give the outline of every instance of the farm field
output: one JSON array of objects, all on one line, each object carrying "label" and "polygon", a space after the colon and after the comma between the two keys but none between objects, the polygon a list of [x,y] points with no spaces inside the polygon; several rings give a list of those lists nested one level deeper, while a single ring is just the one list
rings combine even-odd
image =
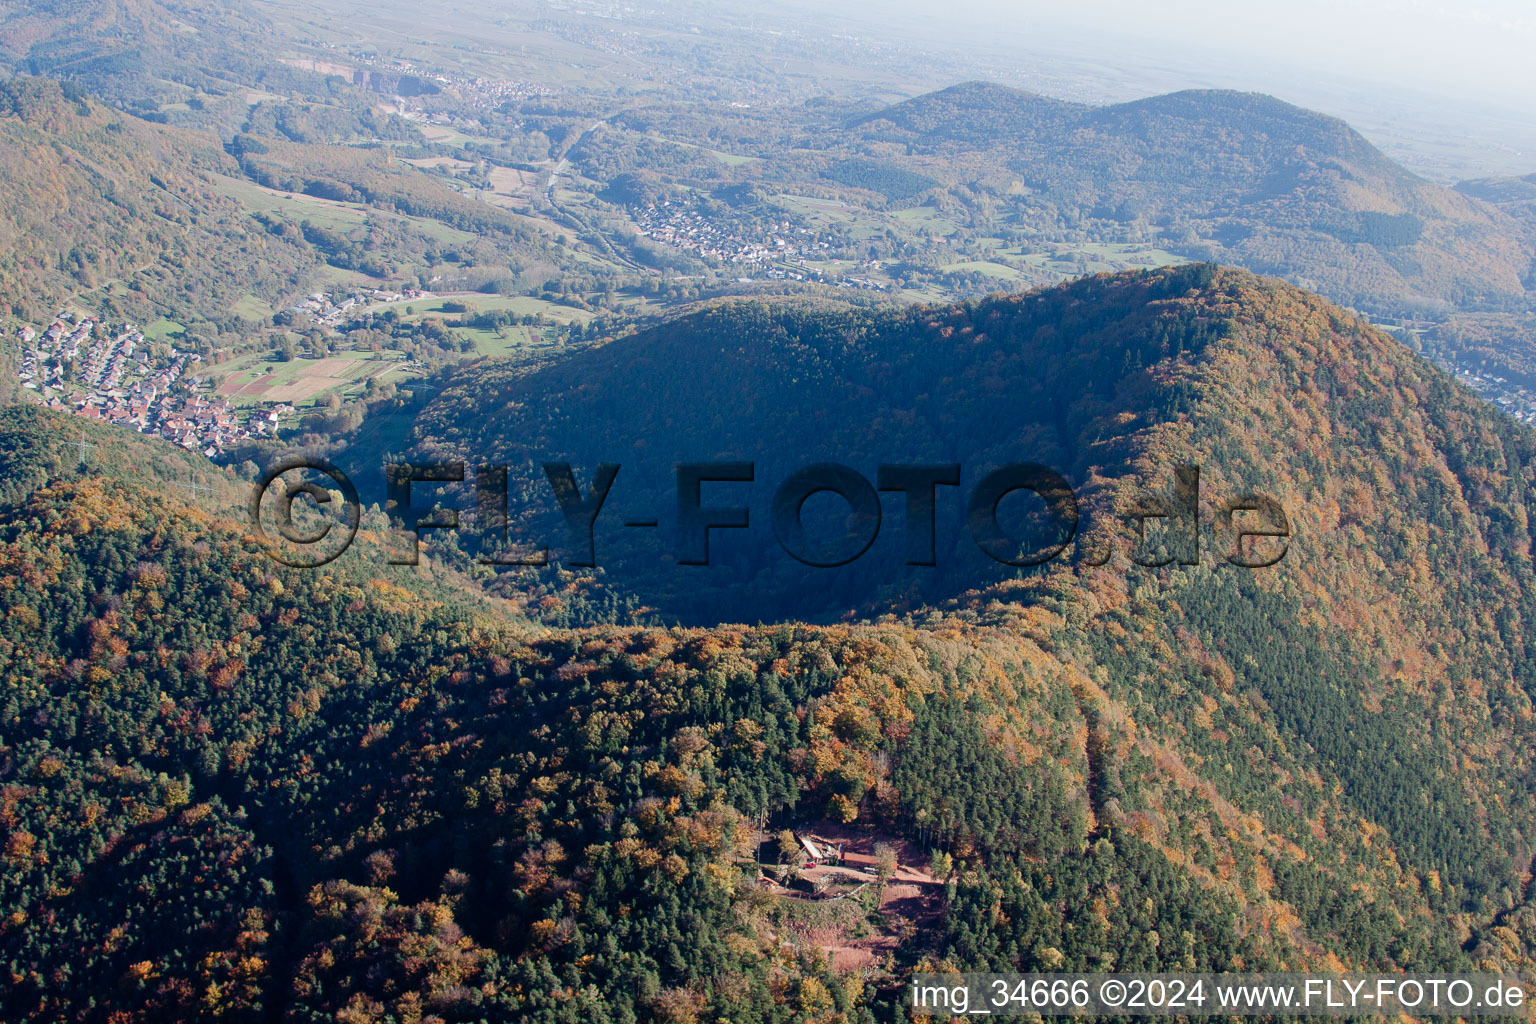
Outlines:
[{"label": "farm field", "polygon": [[813,208],[832,209],[842,209],[847,208],[849,204],[841,200],[806,196],[788,193],[778,195],[779,199],[795,205]]},{"label": "farm field", "polygon": [[383,354],[345,352],[319,359],[298,358],[285,362],[272,359],[270,353],[247,356],[217,369],[223,373],[215,386],[217,393],[237,406],[264,403],[283,403],[298,406],[313,405],[319,397],[330,391],[346,394],[360,388],[368,378],[382,378],[398,371],[402,361]]},{"label": "farm field", "polygon": [[459,332],[473,339],[478,353],[489,356],[507,355],[524,348],[551,346],[558,344],[558,329],[553,326],[516,325],[503,328],[499,331],[471,328],[457,328]]},{"label": "farm field", "polygon": [[492,188],[490,195],[495,197],[488,200],[506,208],[522,211],[529,210],[539,176],[536,172],[514,168],[497,166],[490,169],[487,176]]},{"label": "farm field", "polygon": [[654,132],[642,133],[642,137],[655,141],[664,143],[709,154],[728,166],[735,167],[760,162],[761,158],[752,156],[728,153],[681,140],[670,138]]},{"label": "farm field", "polygon": [[1016,283],[1026,281],[1028,277],[1016,268],[1000,262],[981,260],[968,260],[947,265],[944,269],[951,271],[974,271],[1009,282]]},{"label": "farm field", "polygon": [[437,157],[414,158],[399,158],[401,162],[422,170],[429,170],[439,168],[446,168],[453,172],[457,172],[471,169],[475,166],[471,162],[448,156],[435,156]]},{"label": "farm field", "polygon": [[947,236],[957,231],[959,227],[958,223],[930,207],[915,207],[895,211],[892,215],[911,230],[926,228],[934,235]]},{"label": "farm field", "polygon": [[272,311],[270,306],[254,295],[247,294],[242,296],[233,303],[230,308],[232,312],[246,320],[262,320],[271,315]]},{"label": "farm field", "polygon": [[423,136],[429,142],[462,146],[469,143],[478,143],[494,145],[502,141],[494,138],[470,135],[450,126],[416,122],[416,126]]},{"label": "farm field", "polygon": [[1141,245],[1106,243],[1080,243],[1051,253],[1025,253],[1017,257],[1031,267],[1069,276],[1142,267],[1161,267],[1188,262],[1175,254]]},{"label": "farm field", "polygon": [[360,204],[322,199],[300,193],[286,193],[264,187],[251,182],[222,175],[214,175],[220,190],[250,211],[269,211],[294,221],[308,220],[328,229],[345,232],[362,225],[367,220],[367,210]]},{"label": "farm field", "polygon": [[[507,355],[525,348],[558,344],[559,327],[575,322],[585,323],[595,317],[593,313],[529,296],[503,296],[468,293],[404,300],[374,307],[375,312],[393,310],[406,321],[419,321],[433,315],[455,319],[481,313],[506,312],[518,316],[542,314],[550,323],[546,325],[509,325],[496,329],[455,326],[453,330],[473,341],[477,354],[488,356]],[[443,308],[447,303],[462,304],[470,308],[468,312],[448,312]]]}]

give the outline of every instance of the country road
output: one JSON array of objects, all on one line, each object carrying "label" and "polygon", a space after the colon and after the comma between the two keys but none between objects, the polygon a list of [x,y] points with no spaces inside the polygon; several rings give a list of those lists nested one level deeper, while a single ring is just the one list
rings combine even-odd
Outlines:
[{"label": "country road", "polygon": [[643,273],[650,270],[614,247],[595,224],[589,224],[586,219],[573,211],[562,207],[555,196],[559,178],[571,165],[567,155],[607,122],[605,118],[594,122],[569,146],[563,152],[559,161],[551,173],[546,185],[546,195],[550,206],[557,216],[562,217],[588,232],[599,248],[605,255],[628,268]]}]

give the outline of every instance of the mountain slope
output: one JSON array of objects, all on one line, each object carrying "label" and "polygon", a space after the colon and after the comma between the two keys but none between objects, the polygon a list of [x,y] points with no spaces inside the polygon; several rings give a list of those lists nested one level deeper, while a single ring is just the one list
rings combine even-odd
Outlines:
[{"label": "mountain slope", "polygon": [[238,85],[252,85],[266,50],[276,45],[269,25],[244,4],[222,4],[212,13],[206,3],[153,0],[106,0],[102,2],[47,0],[40,3],[0,3],[0,59],[18,74],[71,79],[117,105],[138,101],[155,107],[160,100],[183,98],[187,89],[219,93]]},{"label": "mountain slope", "polygon": [[[979,578],[940,563],[935,580],[874,595],[864,623],[542,629],[439,596],[448,578],[383,567],[368,543],[317,573],[268,563],[237,519],[176,508],[113,471],[76,472],[61,419],[23,408],[0,419],[18,488],[0,495],[0,831],[5,1019],[369,1017],[560,1021],[663,1018],[874,1022],[900,1013],[908,971],[933,963],[976,970],[1532,969],[1536,911],[1525,903],[1533,841],[1530,509],[1536,439],[1392,341],[1322,300],[1240,272],[1199,267],[1112,277],[964,306],[858,315],[726,306],[597,351],[570,370],[460,381],[423,424],[422,452],[508,460],[526,490],[538,460],[570,451],[580,473],[642,445],[661,463],[710,443],[789,464],[831,453],[867,472],[875,458],[1040,458],[1074,474],[1094,545],[1145,494],[1165,491],[1175,462],[1200,465],[1204,522],[1216,522],[1218,500],[1251,488],[1280,500],[1293,525],[1287,557],[1265,571],[1225,565],[1230,537],[1207,537],[1200,566],[1130,565],[1126,529],[1106,566],[1071,555],[1044,571]],[[816,904],[760,880],[759,853],[781,881],[775,832],[812,828],[900,848],[906,890]],[[777,619],[796,615],[777,575],[743,576],[766,552],[722,564]],[[611,568],[606,585],[662,588],[667,573],[636,561]],[[828,587],[807,570],[801,593]]]},{"label": "mountain slope", "polygon": [[52,315],[59,302],[76,293],[91,293],[92,305],[143,321],[160,312],[188,312],[215,320],[227,320],[240,297],[253,294],[270,302],[302,293],[318,257],[303,242],[269,231],[220,190],[217,176],[240,173],[213,137],[157,126],[107,110],[80,96],[72,100],[58,83],[42,79],[18,79],[0,83],[0,211],[0,231],[8,240],[0,260],[0,287],[12,309],[33,320]]},{"label": "mountain slope", "polygon": [[[1528,243],[1536,248],[1536,173],[1522,177],[1485,179],[1459,182],[1455,188],[1458,192],[1496,207],[1524,226]],[[1527,278],[1528,286],[1534,278]]]},{"label": "mountain slope", "polygon": [[[1251,819],[1254,838],[1198,839],[1217,877],[1239,877],[1273,831],[1284,849],[1327,859],[1316,843],[1363,829],[1356,867],[1408,872],[1418,906],[1399,913],[1455,921],[1465,941],[1503,898],[1517,898],[1533,847],[1513,808],[1532,802],[1524,750],[1533,682],[1530,483],[1536,475],[1536,439],[1398,344],[1317,298],[1242,273],[1194,269],[1089,280],[1044,292],[940,309],[809,316],[743,306],[713,310],[518,380],[481,376],[440,399],[422,426],[423,451],[507,460],[514,468],[513,511],[553,505],[537,464],[570,457],[584,485],[597,461],[626,461],[612,492],[612,531],[597,533],[608,585],[633,589],[668,615],[765,620],[906,607],[917,624],[937,602],[982,622],[1050,640],[1051,651],[1104,690],[1114,778],[1139,775],[1127,799],[1114,781],[1097,811],[1178,843],[1179,828],[1158,772],[1196,776]],[[962,461],[966,487],[1002,460],[1035,459],[1062,470],[1076,486],[1086,519],[1079,542],[1048,571],[1023,575],[995,565],[982,572],[959,515],[963,494],[940,490],[938,569],[901,569],[899,532],[846,570],[806,570],[775,548],[764,508],[782,469],[829,457],[873,477],[875,461]],[[751,498],[755,531],[720,531],[711,542],[713,567],[667,566],[671,536],[649,545],[615,525],[643,511],[667,513],[671,462],[722,457],[759,460],[759,485],[722,485],[720,504]],[[1167,495],[1176,463],[1202,467],[1202,567],[1149,570],[1126,561],[1135,527],[1119,525],[1144,494]],[[1281,502],[1294,532],[1286,558],[1272,570],[1247,572],[1223,563],[1232,543],[1219,502],[1254,489]],[[1338,907],[1319,899],[1285,854],[1268,862],[1280,895],[1311,934],[1351,935]],[[560,544],[558,519],[528,513],[517,536]],[[1109,567],[1090,565],[1110,531],[1121,537]],[[1393,957],[1369,929],[1345,940]],[[1336,783],[1341,803],[1318,798]]]},{"label": "mountain slope", "polygon": [[[1014,573],[977,553],[960,516],[964,494],[988,469],[1021,459],[1045,463],[1076,487],[1091,520],[1103,481],[1148,462],[1147,448],[1180,421],[1214,432],[1233,416],[1254,417],[1252,395],[1227,406],[1202,404],[1207,372],[1248,331],[1269,332],[1283,348],[1265,356],[1267,365],[1316,332],[1359,338],[1374,359],[1417,377],[1501,436],[1515,429],[1388,337],[1365,329],[1337,310],[1252,278],[1193,266],[1180,271],[1088,279],[1070,286],[955,306],[819,313],[749,304],[724,305],[638,334],[527,375],[516,367],[479,366],[427,410],[416,431],[422,453],[511,463],[514,514],[524,517],[523,539],[552,543],[559,556],[564,532],[538,464],[569,459],[584,484],[600,461],[624,465],[612,491],[613,510],[598,519],[598,558],[613,579],[669,614],[723,618],[817,617],[889,598],[911,586],[929,602]],[[773,488],[793,469],[818,460],[845,462],[873,480],[877,462],[960,462],[963,488],[940,490],[937,569],[903,570],[900,502],[886,498],[889,521],[866,556],[844,570],[807,572],[776,548],[767,520]],[[755,484],[721,488],[721,501],[752,503],[752,527],[715,533],[721,556],[712,567],[666,567],[673,544],[674,462],[745,458],[759,464]],[[663,528],[639,538],[618,522],[658,514]],[[1329,484],[1336,501],[1362,465],[1356,456]],[[1252,475],[1256,458],[1210,467],[1210,474]],[[1171,482],[1172,460],[1165,460],[1150,484],[1163,489]]]},{"label": "mountain slope", "polygon": [[1022,202],[1047,208],[1071,222],[1083,217],[1154,226],[1163,239],[1213,259],[1291,278],[1340,301],[1386,310],[1529,303],[1525,282],[1533,260],[1516,223],[1495,208],[1414,176],[1384,156],[1344,122],[1261,95],[1215,90],[1193,90],[1100,108],[1081,107],[982,83],[968,83],[910,100],[862,119],[849,129],[855,139],[904,145],[917,166],[944,180],[975,178],[1005,183],[1008,173],[1027,189]]},{"label": "mountain slope", "polygon": [[[1130,918],[1147,904],[1188,925],[1177,954],[1216,967],[1253,948],[1225,895],[1187,889],[1165,857],[1131,836],[1084,847],[1086,762],[1074,735],[1083,727],[1065,679],[1045,677],[1042,652],[968,630],[918,635],[904,629],[612,630],[536,631],[428,600],[407,574],[351,559],[318,574],[281,568],[258,554],[237,524],[49,457],[68,440],[61,418],[13,407],[0,420],[5,450],[20,452],[27,483],[0,512],[0,667],[7,684],[0,710],[0,880],[9,914],[0,924],[6,1019],[178,1020],[432,1011],[445,1019],[596,1020],[698,1005],[744,1019],[808,1019],[838,1005],[841,1020],[871,1021],[870,1004],[895,998],[832,974],[788,906],[756,892],[750,822],[772,813],[857,815],[861,803],[928,841],[1001,858],[1023,848],[1051,862],[1050,876],[1031,870],[1042,890],[1125,902],[1096,923],[1057,922],[1049,941],[1072,963],[1106,943],[1129,959],[1159,956]],[[1009,719],[979,732],[971,714],[980,707],[1033,708],[1045,729]],[[886,734],[913,737],[914,759],[894,758]],[[950,940],[931,921],[921,949],[942,950]],[[696,686],[730,679],[713,699],[698,699]]]},{"label": "mountain slope", "polygon": [[280,310],[328,279],[324,264],[358,271],[375,280],[418,283],[429,268],[441,268],[445,238],[454,240],[456,259],[503,274],[511,267],[548,268],[552,246],[507,211],[471,201],[422,172],[373,149],[270,141],[242,134],[231,157],[212,134],[155,124],[102,107],[73,86],[44,79],[17,79],[0,83],[1,230],[8,242],[0,256],[0,288],[11,311],[35,322],[50,316],[67,300],[105,316],[149,322],[163,315],[179,322],[212,321],[208,334],[247,332],[262,310]]}]

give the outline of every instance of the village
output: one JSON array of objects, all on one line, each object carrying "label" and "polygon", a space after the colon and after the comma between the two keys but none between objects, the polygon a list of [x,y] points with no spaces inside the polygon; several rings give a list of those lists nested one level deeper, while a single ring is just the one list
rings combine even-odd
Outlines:
[{"label": "village", "polygon": [[295,410],[280,405],[241,416],[228,401],[198,394],[204,361],[199,353],[179,349],[173,344],[150,345],[138,325],[126,322],[114,328],[92,317],[78,317],[65,312],[41,330],[24,324],[15,333],[21,351],[18,376],[21,387],[36,393],[42,404],[89,419],[130,427],[142,433],[157,435],[182,447],[212,457],[239,440],[273,434],[280,420]]},{"label": "village", "polygon": [[[756,278],[834,283],[841,287],[885,291],[888,286],[867,278],[847,277],[832,280],[813,264],[829,260],[831,243],[814,237],[812,231],[786,220],[768,224],[766,236],[752,239],[742,229],[719,224],[703,212],[680,202],[664,199],[634,210],[634,218],[638,234],[726,268],[751,274],[737,279],[743,282]],[[865,263],[872,268],[879,264]]]},{"label": "village", "polygon": [[635,219],[640,234],[698,257],[742,268],[765,269],[789,259],[829,247],[825,241],[797,244],[790,238],[795,234],[811,234],[806,228],[795,229],[788,221],[772,225],[772,234],[760,241],[751,240],[715,223],[698,210],[667,200],[660,200],[639,210]]},{"label": "village", "polygon": [[1457,365],[1451,371],[1458,380],[1478,393],[1487,401],[1495,405],[1518,420],[1527,423],[1536,423],[1536,395],[1530,390],[1501,376]]}]

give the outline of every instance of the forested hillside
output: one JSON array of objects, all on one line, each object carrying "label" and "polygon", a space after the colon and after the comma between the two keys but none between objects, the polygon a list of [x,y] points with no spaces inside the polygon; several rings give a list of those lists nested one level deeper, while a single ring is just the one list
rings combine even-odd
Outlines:
[{"label": "forested hillside", "polygon": [[229,322],[246,295],[272,303],[302,295],[320,258],[302,239],[270,231],[220,189],[217,176],[240,173],[214,137],[158,126],[103,108],[71,87],[44,79],[17,79],[0,83],[0,232],[7,240],[0,257],[0,292],[5,310],[34,321],[50,316],[64,298],[84,292],[103,313],[148,321],[167,312]]},{"label": "forested hillside", "polygon": [[[787,597],[755,582],[778,622],[755,626],[542,628],[445,570],[386,566],[372,511],[359,546],[320,572],[269,561],[223,497],[198,507],[141,477],[150,450],[81,467],[69,421],[26,406],[0,416],[9,487],[0,496],[0,883],[6,1020],[402,1019],[860,1021],[891,1019],[907,971],[928,963],[980,969],[1529,969],[1536,914],[1524,901],[1532,843],[1529,489],[1536,441],[1393,342],[1318,299],[1241,273],[1197,268],[1095,279],[1053,292],[867,319],[755,308],[711,310],[636,349],[617,341],[599,351],[635,391],[614,390],[614,420],[557,405],[548,371],[486,385],[477,399],[571,414],[551,436],[638,439],[669,416],[686,442],[706,427],[783,452],[885,436],[908,442],[933,429],[940,444],[1058,460],[1079,477],[1091,543],[1179,461],[1201,465],[1204,516],[1228,493],[1257,488],[1280,500],[1291,521],[1290,551],[1270,570],[1240,570],[1220,560],[1149,570],[1118,553],[1101,568],[1079,559],[981,586],[941,573],[949,597],[897,596],[861,623],[797,623]],[[871,898],[816,905],[761,887],[757,859],[776,830],[820,822],[931,853],[909,906]],[[514,410],[481,418],[498,429],[472,437],[453,415],[471,393],[450,390],[423,429],[460,424],[455,443],[508,446],[537,416]],[[714,360],[674,393],[640,371],[671,343]],[[1080,384],[1049,430],[1033,419],[1031,387]],[[876,388],[836,354],[866,344],[888,354]],[[861,395],[862,432],[838,427],[832,395]],[[864,941],[886,950],[853,970],[826,955]],[[953,359],[953,373],[915,385],[917,354]],[[919,396],[944,385],[955,416],[923,418]],[[739,388],[756,385],[764,402],[739,408]],[[1036,302],[1065,338],[1031,319]],[[607,586],[646,584],[611,570]]]},{"label": "forested hillside", "polygon": [[[1343,936],[1399,963],[1453,955],[1437,938],[1411,952],[1369,922],[1398,898],[1365,884],[1347,906],[1314,890],[1288,856],[1260,852],[1274,839],[1312,866],[1340,856],[1356,871],[1403,872],[1392,891],[1417,894],[1394,915],[1458,921],[1456,942],[1487,955],[1518,955],[1519,941],[1480,946],[1496,914],[1524,921],[1519,902],[1532,847],[1516,808],[1532,802],[1523,737],[1530,724],[1530,497],[1536,439],[1394,341],[1313,296],[1239,273],[1199,268],[1094,279],[1033,295],[888,314],[810,314],[732,305],[594,352],[568,366],[498,383],[484,375],[439,399],[421,426],[423,448],[441,454],[474,451],[524,467],[523,508],[552,506],[537,462],[568,456],[588,480],[597,460],[627,461],[613,488],[615,523],[646,509],[664,513],[673,459],[756,458],[769,467],[753,500],[756,531],[718,531],[709,568],[668,565],[668,530],[654,546],[598,531],[608,586],[633,588],[648,603],[695,620],[795,618],[862,606],[865,615],[892,608],[923,624],[936,604],[979,622],[1041,638],[1105,692],[1102,813],[1175,845],[1203,832],[1180,829],[1176,778],[1253,816],[1240,828],[1235,817],[1184,852],[1214,876],[1283,903],[1306,931]],[[1059,468],[1076,484],[1086,517],[1080,542],[1054,566],[964,593],[987,576],[957,567],[972,544],[959,517],[960,498],[940,497],[938,568],[902,570],[898,536],[845,570],[806,570],[777,550],[762,518],[779,468],[832,457],[872,477],[876,460],[961,460],[968,469],[1031,458]],[[1127,559],[1135,534],[1125,515],[1147,495],[1166,496],[1176,463],[1202,467],[1202,566],[1149,570]],[[1285,508],[1293,535],[1285,559],[1273,569],[1246,571],[1224,563],[1233,543],[1222,503],[1251,490],[1271,495]],[[528,517],[520,537],[562,540],[553,518]],[[719,504],[741,502],[745,486],[721,485]],[[1120,536],[1109,566],[1097,562],[1111,532]],[[1355,853],[1319,853],[1347,835]]]},{"label": "forested hillside", "polygon": [[38,2],[0,4],[0,60],[20,74],[74,79],[91,91],[116,103],[137,103],[154,110],[162,99],[179,99],[188,88],[221,92],[239,84],[250,84],[265,63],[274,41],[270,25],[243,3],[223,3],[223,19],[214,31],[206,4],[184,0],[108,0],[94,4],[66,0],[42,0]]},{"label": "forested hillside", "polygon": [[[1170,488],[1178,449],[1155,461],[1143,453],[1180,423],[1187,447],[1207,434],[1229,454],[1204,468],[1213,503],[1261,480],[1275,453],[1293,448],[1249,427],[1222,439],[1228,422],[1264,424],[1249,395],[1210,396],[1203,375],[1253,331],[1275,338],[1254,369],[1265,368],[1318,331],[1358,338],[1364,352],[1417,379],[1523,453],[1526,435],[1395,342],[1323,303],[1250,277],[1191,266],[1178,271],[1093,278],[1065,287],[947,307],[811,312],[802,307],[726,303],[529,373],[519,366],[478,365],[430,407],[417,423],[417,450],[424,455],[508,463],[513,469],[514,536],[566,555],[565,528],[539,464],[569,460],[584,488],[601,461],[622,464],[597,528],[598,561],[609,579],[669,614],[695,621],[824,616],[952,598],[965,589],[1018,574],[978,553],[963,524],[964,495],[987,471],[1010,462],[1036,460],[1060,472],[1079,491],[1087,531],[1103,526],[1105,479],[1134,464],[1154,492]],[[881,533],[868,553],[847,568],[809,571],[778,550],[767,520],[773,490],[793,469],[821,460],[847,463],[874,481],[878,462],[961,463],[961,487],[939,489],[936,568],[905,568],[901,503],[888,497]],[[710,567],[673,566],[676,461],[754,460],[754,484],[717,484],[708,503],[751,505],[750,529],[714,532]],[[1351,433],[1357,453],[1317,486],[1329,501],[1344,501],[1375,442]],[[1329,398],[1309,419],[1334,415],[1347,371],[1320,366],[1321,381],[1290,381],[1296,403],[1325,387]],[[1489,494],[1508,505],[1496,519],[1525,522],[1524,495],[1508,489]],[[661,516],[661,529],[641,535],[618,524],[641,516]],[[1293,512],[1315,506],[1317,496],[1305,489],[1287,505]]]},{"label": "forested hillside", "polygon": [[1519,224],[1499,210],[1414,176],[1388,159],[1344,122],[1258,94],[1193,90],[1094,109],[982,83],[968,83],[910,100],[849,124],[849,134],[871,147],[902,146],[911,169],[931,168],[942,179],[1012,184],[1024,203],[1076,222],[1084,218],[1157,225],[1163,237],[1214,259],[1265,273],[1283,274],[1337,300],[1380,310],[1432,309],[1440,305],[1529,307],[1526,288],[1533,259]]},{"label": "forested hillside", "polygon": [[240,132],[225,146],[217,135],[150,122],[106,108],[71,83],[23,77],[0,83],[0,231],[7,240],[0,257],[0,313],[39,323],[67,302],[104,317],[150,322],[162,317],[198,327],[198,335],[229,334],[232,345],[314,290],[341,280],[353,288],[390,285],[415,288],[454,270],[457,286],[508,287],[523,275],[541,280],[558,271],[562,250],[527,221],[488,203],[475,201],[392,155],[387,147],[331,145],[285,141],[284,133],[301,134],[297,104],[280,104],[284,113],[274,125],[241,124],[265,136]]},{"label": "forested hillside", "polygon": [[[1437,185],[1407,172],[1344,122],[1255,93],[1199,89],[1096,107],[976,81],[900,98],[1000,66],[975,46],[947,65],[931,39],[802,32],[725,6],[296,4],[265,0],[0,0],[0,1024],[589,1024],[898,1024],[921,971],[1326,971],[1536,974],[1536,429],[1536,240],[1536,175]],[[307,526],[339,513],[343,490],[273,488],[264,507],[251,481],[295,453],[333,459],[364,492],[351,547],[314,569],[277,559],[282,494]],[[774,514],[775,491],[816,462],[877,509],[862,520],[821,490]],[[1049,481],[987,493],[989,473],[1022,462],[1059,474],[1070,496]],[[1098,84],[1043,68],[1071,96],[1137,88],[1129,69]],[[384,483],[400,465],[419,469],[407,499]]]},{"label": "forested hillside", "polygon": [[[9,585],[1,587],[0,838],[7,917],[0,924],[0,962],[10,973],[2,1004],[7,1020],[386,1019],[633,1020],[709,1010],[741,1020],[867,1020],[896,994],[831,972],[788,903],[756,893],[750,828],[774,813],[870,820],[956,852],[946,921],[908,955],[1040,959],[1055,966],[1103,963],[1229,967],[1289,943],[1245,936],[1232,898],[1191,885],[1174,863],[1147,841],[1093,828],[1082,717],[1069,675],[1037,646],[954,623],[937,633],[900,628],[536,631],[468,605],[427,600],[408,577],[361,561],[323,574],[283,569],[263,558],[238,525],[69,462],[62,422],[28,408],[7,409],[0,438],[28,485],[6,499],[0,536]],[[968,902],[984,898],[993,872],[1029,908],[1030,933],[977,936]],[[1162,948],[1137,923],[1150,913],[1182,930]]]},{"label": "forested hillside", "polygon": [[1461,182],[1455,187],[1462,193],[1500,207],[1517,219],[1523,221],[1531,230],[1536,230],[1536,174],[1520,177],[1483,179]]}]

